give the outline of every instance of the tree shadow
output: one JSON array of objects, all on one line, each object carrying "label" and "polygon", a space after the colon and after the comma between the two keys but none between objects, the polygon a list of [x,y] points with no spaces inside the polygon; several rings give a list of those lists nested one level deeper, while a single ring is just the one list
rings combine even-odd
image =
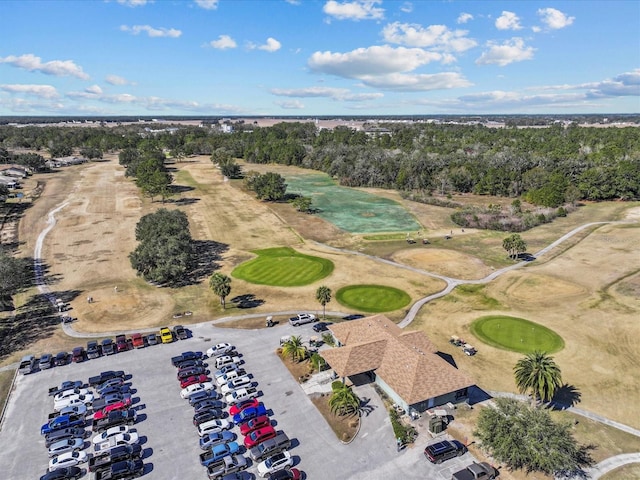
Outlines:
[{"label": "tree shadow", "polygon": [[256,298],[254,294],[247,294],[243,295],[237,296],[231,299],[230,302],[234,303],[236,307],[240,309],[244,309],[255,308],[264,304],[265,302],[264,300]]},{"label": "tree shadow", "polygon": [[360,414],[364,414],[365,416],[369,416],[377,407],[377,406],[370,404],[371,400],[370,398],[361,398],[360,400],[360,404],[358,409],[360,413]]},{"label": "tree shadow", "polygon": [[170,188],[171,192],[175,194],[179,194],[195,190],[195,188],[190,186],[184,185],[171,185]]},{"label": "tree shadow", "polygon": [[181,198],[179,199],[174,199],[176,200],[171,199],[167,200],[167,203],[172,203],[179,206],[185,206],[192,205],[200,201],[200,199],[198,198]]},{"label": "tree shadow", "polygon": [[563,384],[555,393],[553,398],[548,406],[554,410],[563,410],[576,405],[581,402],[581,393],[575,385]]},{"label": "tree shadow", "polygon": [[171,285],[177,287],[197,284],[203,279],[210,276],[219,266],[218,261],[220,261],[222,254],[228,250],[229,246],[226,244],[217,242],[210,240],[193,240],[191,244],[193,259],[192,269],[182,278]]}]

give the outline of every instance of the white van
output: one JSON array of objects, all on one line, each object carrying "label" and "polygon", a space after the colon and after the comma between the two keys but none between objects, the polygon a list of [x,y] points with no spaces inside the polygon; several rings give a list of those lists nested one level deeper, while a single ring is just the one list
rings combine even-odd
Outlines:
[{"label": "white van", "polygon": [[34,355],[30,354],[22,357],[18,370],[22,374],[27,374],[32,373],[35,369],[36,363],[36,359]]}]

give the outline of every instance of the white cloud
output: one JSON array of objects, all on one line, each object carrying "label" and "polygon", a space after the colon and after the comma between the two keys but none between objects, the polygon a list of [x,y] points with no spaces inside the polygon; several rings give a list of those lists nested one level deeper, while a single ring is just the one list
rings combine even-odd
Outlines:
[{"label": "white cloud", "polygon": [[534,33],[538,33],[542,31],[541,27],[537,26],[532,26],[531,28]]},{"label": "white cloud", "polygon": [[208,10],[213,10],[217,9],[219,1],[220,0],[195,0],[196,5],[201,8]]},{"label": "white cloud", "polygon": [[134,7],[143,6],[150,2],[147,0],[117,0],[117,3],[130,7]]},{"label": "white cloud", "polygon": [[284,109],[303,109],[305,105],[301,102],[297,100],[290,100],[292,101],[275,102],[276,105]]},{"label": "white cloud", "polygon": [[541,20],[548,28],[553,29],[561,29],[566,27],[572,24],[576,17],[568,17],[562,12],[556,9],[552,8],[544,8],[537,11],[537,12]]},{"label": "white cloud", "polygon": [[458,24],[464,24],[471,20],[473,20],[473,15],[465,12],[463,12],[458,16],[457,21]]},{"label": "white cloud", "polygon": [[382,31],[384,40],[391,43],[406,45],[412,47],[431,47],[442,50],[460,52],[465,51],[476,46],[477,42],[474,40],[466,37],[468,31],[464,30],[459,30],[451,31],[444,25],[431,25],[425,28],[420,25],[395,22],[385,26]]},{"label": "white cloud", "polygon": [[57,90],[53,86],[47,85],[14,84],[9,85],[5,84],[6,85],[0,85],[0,89],[11,94],[22,94],[34,96],[36,97],[50,99],[59,97]]},{"label": "white cloud", "polygon": [[0,57],[0,63],[5,63],[30,71],[34,71],[49,75],[60,76],[73,76],[85,80],[91,78],[84,72],[82,68],[70,60],[55,60],[43,63],[40,58],[32,54],[25,54],[20,56],[15,56],[11,55],[4,58]]},{"label": "white cloud", "polygon": [[495,64],[501,66],[505,66],[511,63],[532,59],[535,49],[532,47],[525,47],[523,38],[515,37],[499,45],[492,42],[488,42],[489,50],[483,52],[481,56],[474,62],[479,65]]},{"label": "white cloud", "polygon": [[383,93],[352,93],[350,90],[342,88],[322,87],[307,87],[309,88],[291,89],[272,89],[270,92],[275,95],[280,96],[303,98],[318,97],[331,99],[341,101],[354,102],[372,100],[384,97]]},{"label": "white cloud", "polygon": [[413,10],[413,4],[410,2],[405,2],[401,5],[400,9],[402,12],[407,13],[411,13]]},{"label": "white cloud", "polygon": [[347,78],[360,78],[364,75],[381,75],[398,72],[407,72],[434,61],[442,60],[445,56],[436,52],[429,52],[419,48],[392,47],[386,46],[374,46],[366,48],[360,48],[347,53],[315,52],[308,61],[309,67],[314,71],[331,74]]},{"label": "white cloud", "polygon": [[352,20],[356,21],[363,20],[379,20],[384,18],[384,9],[375,6],[381,4],[382,0],[355,0],[348,2],[339,2],[334,0],[330,0],[325,3],[323,10],[324,13],[339,20]]},{"label": "white cloud", "polygon": [[360,78],[362,82],[371,87],[399,91],[423,91],[438,90],[467,87],[474,85],[457,72],[444,72],[433,74],[416,74],[394,73],[376,76],[364,76]]},{"label": "white cloud", "polygon": [[257,45],[250,42],[246,45],[249,50],[257,49],[269,52],[275,52],[281,48],[281,43],[275,39],[271,37],[269,37],[264,45]]},{"label": "white cloud", "polygon": [[122,86],[123,85],[135,85],[135,83],[129,81],[123,77],[116,75],[108,75],[105,79],[106,82],[112,85]]},{"label": "white cloud", "polygon": [[631,96],[640,96],[640,68],[635,70],[618,75],[612,79],[608,79],[600,82],[588,83],[580,85],[577,87],[588,89],[590,97],[608,97]]},{"label": "white cloud", "polygon": [[516,30],[523,29],[519,22],[520,20],[518,16],[515,13],[507,11],[503,11],[501,16],[496,19],[495,24],[496,28],[500,30]]},{"label": "white cloud", "polygon": [[130,27],[126,25],[122,25],[120,28],[121,31],[132,33],[133,35],[137,35],[141,33],[146,32],[148,36],[154,38],[162,37],[177,38],[183,34],[180,30],[172,28],[155,28],[148,25],[135,25]]},{"label": "white cloud", "polygon": [[222,50],[228,49],[232,49],[238,47],[234,39],[228,35],[220,35],[217,40],[212,40],[209,44],[211,47]]},{"label": "white cloud", "polygon": [[103,92],[102,88],[100,86],[96,85],[94,85],[87,87],[85,90],[87,93],[97,95],[101,95]]}]

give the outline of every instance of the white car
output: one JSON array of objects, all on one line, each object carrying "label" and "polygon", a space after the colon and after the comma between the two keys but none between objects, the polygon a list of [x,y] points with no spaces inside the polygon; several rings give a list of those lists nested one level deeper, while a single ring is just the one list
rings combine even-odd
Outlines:
[{"label": "white car", "polygon": [[201,437],[207,434],[212,433],[218,433],[224,430],[228,430],[232,427],[232,423],[225,419],[215,419],[207,422],[201,423],[198,427],[198,433]]},{"label": "white car", "polygon": [[210,382],[204,382],[202,383],[198,383],[190,385],[181,390],[180,394],[181,398],[186,399],[195,393],[202,391],[207,391],[212,390],[216,387]]},{"label": "white car", "polygon": [[284,469],[289,468],[293,465],[293,460],[289,452],[285,450],[279,453],[272,455],[262,462],[258,464],[257,470],[260,477],[265,477],[276,472]]},{"label": "white car", "polygon": [[216,378],[216,383],[220,386],[226,385],[229,381],[238,378],[242,376],[246,373],[244,370],[240,369],[238,370],[234,370],[224,374]]},{"label": "white car", "polygon": [[92,440],[92,442],[94,445],[105,441],[112,437],[114,437],[118,435],[123,434],[129,433],[129,426],[125,425],[113,427],[95,436]]},{"label": "white car", "polygon": [[297,326],[308,323],[315,322],[317,319],[315,315],[313,314],[305,313],[301,313],[289,319],[289,323],[293,326]]},{"label": "white car", "polygon": [[59,455],[69,452],[82,450],[84,443],[84,439],[75,437],[58,441],[54,443],[50,446],[48,451],[49,457],[53,457]]},{"label": "white car", "polygon": [[99,443],[94,446],[94,456],[110,451],[115,448],[122,445],[131,445],[136,444],[140,441],[137,432],[128,432],[130,433],[118,434],[109,438],[103,442]]},{"label": "white car", "polygon": [[93,394],[79,395],[76,394],[69,397],[64,398],[58,401],[54,402],[54,410],[59,411],[67,407],[72,407],[77,406],[81,404],[86,405],[92,404],[94,399]]},{"label": "white car", "polygon": [[211,347],[205,352],[208,357],[215,357],[229,353],[233,351],[235,347],[228,343],[220,343]]},{"label": "white car", "polygon": [[230,405],[238,403],[248,399],[255,398],[258,394],[257,389],[250,387],[245,387],[233,391],[229,393],[225,396],[225,401]]},{"label": "white car", "polygon": [[223,394],[227,394],[238,389],[244,387],[252,385],[252,381],[247,374],[243,376],[239,377],[229,380],[226,384],[222,386],[220,392]]},{"label": "white car", "polygon": [[68,389],[58,393],[54,396],[54,402],[56,402],[69,397],[76,395],[85,395],[91,392],[86,388],[74,388],[72,389]]},{"label": "white car", "polygon": [[224,375],[225,375],[233,371],[238,372],[242,372],[244,373],[239,373],[240,375],[245,373],[244,372],[244,370],[238,365],[231,363],[224,366],[220,369],[215,371],[214,376],[217,379]]},{"label": "white car", "polygon": [[219,369],[225,365],[232,364],[237,364],[241,363],[242,360],[237,356],[223,355],[225,356],[216,357],[215,362],[215,369]]},{"label": "white car", "polygon": [[71,451],[54,457],[49,461],[49,465],[48,469],[50,473],[58,469],[66,467],[71,467],[87,461],[87,453],[83,451]]}]

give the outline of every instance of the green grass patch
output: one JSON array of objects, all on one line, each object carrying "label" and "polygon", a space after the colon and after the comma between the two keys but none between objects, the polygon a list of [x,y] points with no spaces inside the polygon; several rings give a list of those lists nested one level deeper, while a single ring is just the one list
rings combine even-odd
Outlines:
[{"label": "green grass patch", "polygon": [[487,344],[495,347],[520,353],[530,353],[536,351],[542,351],[548,353],[554,353],[564,348],[564,342],[562,338],[550,329],[530,321],[516,317],[492,315],[478,318],[471,325],[470,330],[476,337]]},{"label": "green grass patch", "polygon": [[389,234],[367,235],[365,235],[362,237],[364,240],[371,241],[375,241],[398,240],[406,240],[407,235],[402,233],[393,233]]},{"label": "green grass patch", "polygon": [[391,287],[379,285],[352,285],[339,289],[336,293],[336,300],[344,306],[357,310],[365,312],[374,313],[387,312],[397,310],[409,304],[411,297],[404,291]]},{"label": "green grass patch", "polygon": [[232,272],[232,276],[255,284],[277,286],[302,286],[310,284],[328,276],[333,272],[334,264],[330,260],[302,254],[289,247],[273,248],[254,251],[258,257],[240,265]]}]

